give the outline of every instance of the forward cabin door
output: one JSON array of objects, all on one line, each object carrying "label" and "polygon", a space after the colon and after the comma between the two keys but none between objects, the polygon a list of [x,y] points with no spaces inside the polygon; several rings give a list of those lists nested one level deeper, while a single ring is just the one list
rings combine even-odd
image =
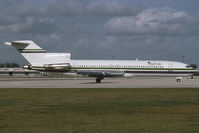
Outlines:
[{"label": "forward cabin door", "polygon": [[173,70],[173,64],[169,63],[168,66],[169,69],[167,70],[170,72],[174,71]]}]

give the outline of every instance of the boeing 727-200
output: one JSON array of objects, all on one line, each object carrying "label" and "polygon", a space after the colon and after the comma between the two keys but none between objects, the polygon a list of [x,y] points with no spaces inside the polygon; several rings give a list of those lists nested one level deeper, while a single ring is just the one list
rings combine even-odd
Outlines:
[{"label": "boeing 727-200", "polygon": [[[148,60],[75,60],[71,59],[71,53],[49,53],[37,45],[33,41],[27,40],[19,41],[5,42],[6,45],[10,45],[15,47],[25,58],[31,65],[25,66],[23,68],[34,70],[50,72],[74,72],[83,75],[96,78],[96,83],[100,83],[103,78],[107,77],[120,77],[143,76],[173,76],[177,77],[190,76],[197,72],[197,70],[188,65],[184,63],[173,61]],[[177,78],[177,82],[179,82],[181,78]]]}]

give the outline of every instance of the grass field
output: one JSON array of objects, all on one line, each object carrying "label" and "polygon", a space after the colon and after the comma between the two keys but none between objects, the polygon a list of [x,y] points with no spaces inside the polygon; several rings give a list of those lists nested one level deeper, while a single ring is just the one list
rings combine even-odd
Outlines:
[{"label": "grass field", "polygon": [[93,89],[0,89],[0,133],[150,133],[199,133],[199,88],[177,88],[163,89],[159,88],[153,89],[154,88],[132,89],[98,89]]}]

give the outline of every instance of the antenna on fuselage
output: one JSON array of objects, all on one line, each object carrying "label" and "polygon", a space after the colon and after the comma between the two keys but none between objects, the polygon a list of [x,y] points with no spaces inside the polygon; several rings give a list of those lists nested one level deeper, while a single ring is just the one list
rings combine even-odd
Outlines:
[{"label": "antenna on fuselage", "polygon": [[184,64],[185,60],[185,56],[182,56],[182,61]]}]

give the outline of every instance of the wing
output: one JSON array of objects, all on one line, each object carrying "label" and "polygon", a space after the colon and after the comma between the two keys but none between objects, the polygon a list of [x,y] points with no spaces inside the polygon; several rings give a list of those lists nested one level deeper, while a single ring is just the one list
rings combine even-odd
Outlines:
[{"label": "wing", "polygon": [[104,71],[90,70],[91,71],[87,70],[82,70],[80,71],[76,71],[76,73],[82,75],[92,77],[123,77],[125,73],[126,72],[120,71]]}]

